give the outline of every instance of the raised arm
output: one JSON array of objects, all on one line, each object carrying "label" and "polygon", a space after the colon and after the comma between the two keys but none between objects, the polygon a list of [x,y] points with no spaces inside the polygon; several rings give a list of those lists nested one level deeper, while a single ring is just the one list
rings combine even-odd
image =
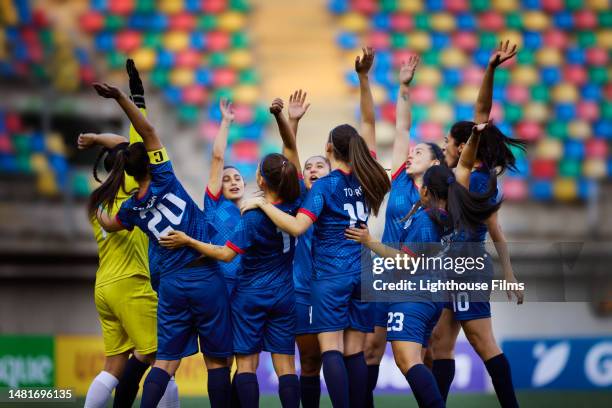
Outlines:
[{"label": "raised arm", "polygon": [[[126,61],[126,69],[129,78],[130,98],[145,117],[147,116],[144,92],[144,87],[138,71],[133,60],[128,58]],[[142,142],[142,138],[135,129],[133,123],[130,124],[129,139],[130,144]]]},{"label": "raised arm", "polygon": [[374,102],[372,94],[368,75],[369,71],[373,64],[375,53],[371,47],[362,48],[363,56],[357,56],[355,60],[355,69],[358,75],[360,90],[360,104],[361,120],[360,127],[361,135],[371,151],[376,151],[375,124],[375,115]]},{"label": "raised arm", "polygon": [[486,68],[482,84],[476,101],[474,119],[476,123],[488,122],[492,106],[494,75],[495,69],[504,62],[516,55],[517,51],[517,46],[515,43],[509,50],[509,40],[504,43],[502,41],[490,58],[487,68]]},{"label": "raised arm", "polygon": [[400,86],[396,106],[396,128],[392,152],[392,175],[405,162],[408,156],[410,145],[410,129],[412,124],[411,115],[410,90],[409,86],[414,76],[415,71],[419,61],[419,57],[415,55],[409,57],[408,62],[403,62],[399,72],[399,78]]},{"label": "raised arm", "polygon": [[210,173],[208,185],[208,190],[213,194],[217,194],[221,189],[223,176],[224,158],[227,145],[227,140],[230,126],[234,119],[234,114],[231,103],[224,98],[221,98],[219,105],[222,115],[222,120],[217,135],[213,144],[210,168]]},{"label": "raised arm", "polygon": [[196,250],[203,255],[210,258],[224,262],[229,262],[233,260],[237,254],[235,251],[227,246],[222,246],[214,245],[202,242],[190,237],[183,232],[179,231],[171,231],[166,235],[160,237],[159,242],[161,246],[170,249],[175,249],[186,246]]},{"label": "raised arm", "polygon": [[[485,223],[487,226],[488,231],[494,244],[499,257],[505,281],[516,283],[517,281],[512,267],[506,239],[498,220],[497,211],[489,217]],[[524,299],[524,295],[522,291],[518,290],[507,290],[508,301],[512,301],[512,294],[517,298],[517,304],[522,304]]]},{"label": "raised arm", "polygon": [[98,134],[94,133],[82,133],[78,136],[77,143],[77,148],[80,150],[85,150],[94,146],[101,146],[110,149],[114,148],[118,144],[127,142],[128,140],[123,136],[115,134],[109,133],[102,133]]},{"label": "raised arm", "polygon": [[283,155],[296,166],[297,169],[301,169],[295,136],[289,124],[282,111],[284,106],[281,98],[275,98],[270,107],[270,113],[274,116],[279,129],[279,133],[283,141]]},{"label": "raised arm", "polygon": [[472,133],[461,152],[456,170],[455,171],[455,177],[458,183],[459,183],[469,190],[470,176],[476,161],[476,157],[481,134],[488,124],[489,123],[482,123],[475,125],[472,129]]},{"label": "raised arm", "polygon": [[300,89],[296,91],[289,97],[288,114],[289,125],[296,139],[297,139],[297,135],[298,125],[299,122],[310,106],[310,103],[305,103],[307,94]]},{"label": "raised arm", "polygon": [[94,83],[93,85],[99,95],[105,98],[115,99],[116,101],[128,117],[137,132],[143,139],[144,144],[147,151],[152,151],[161,149],[163,146],[154,128],[146,118],[142,114],[136,105],[118,88],[104,83]]}]

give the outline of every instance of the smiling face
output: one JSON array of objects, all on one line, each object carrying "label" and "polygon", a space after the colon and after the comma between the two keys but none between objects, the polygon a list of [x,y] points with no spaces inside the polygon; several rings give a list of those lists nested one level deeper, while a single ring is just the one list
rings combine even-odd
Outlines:
[{"label": "smiling face", "polygon": [[225,198],[231,201],[235,201],[239,200],[243,197],[245,188],[245,183],[240,173],[237,169],[230,167],[223,170],[222,187],[222,191]]},{"label": "smiling face", "polygon": [[424,143],[419,143],[411,150],[406,163],[406,172],[413,177],[423,175],[428,168],[434,165],[440,164],[438,160],[434,157],[431,147]]},{"label": "smiling face", "polygon": [[308,189],[310,189],[315,181],[322,177],[330,173],[330,167],[327,162],[323,157],[319,156],[313,156],[306,161],[303,172],[304,181]]},{"label": "smiling face", "polygon": [[445,142],[443,150],[446,164],[449,168],[455,168],[458,163],[459,157],[463,148],[463,144],[457,146],[456,141],[450,133],[445,137]]}]

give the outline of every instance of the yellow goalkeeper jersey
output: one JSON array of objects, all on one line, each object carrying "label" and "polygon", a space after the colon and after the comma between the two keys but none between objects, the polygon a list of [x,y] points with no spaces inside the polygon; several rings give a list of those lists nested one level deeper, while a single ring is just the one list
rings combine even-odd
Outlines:
[{"label": "yellow goalkeeper jersey", "polygon": [[[108,233],[100,225],[95,216],[91,221],[98,247],[99,265],[96,276],[96,287],[106,285],[130,277],[138,275],[149,277],[148,244],[148,237],[139,229],[135,227],[132,231],[124,230]],[[110,213],[115,216],[123,202],[129,198],[138,187],[137,183],[132,177],[125,174],[125,191],[121,188],[116,198],[114,207]],[[130,129],[130,143],[141,142],[141,138],[131,126]]]}]

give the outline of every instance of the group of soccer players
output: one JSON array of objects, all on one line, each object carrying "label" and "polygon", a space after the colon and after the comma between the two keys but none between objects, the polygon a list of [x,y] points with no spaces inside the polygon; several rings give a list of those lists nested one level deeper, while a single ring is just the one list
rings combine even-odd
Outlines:
[{"label": "group of soccer players", "polygon": [[[100,264],[96,277],[95,300],[102,327],[106,358],[104,370],[93,380],[87,395],[85,407],[104,407],[114,390],[114,407],[132,406],[145,371],[151,368],[144,382],[141,407],[178,407],[178,391],[173,378],[182,358],[202,351],[208,374],[208,394],[212,407],[258,407],[259,393],[256,371],[261,350],[270,352],[279,383],[279,396],[283,407],[318,407],[321,393],[320,376],[321,367],[333,407],[370,407],[386,342],[391,341],[396,363],[409,384],[420,407],[443,407],[454,376],[453,348],[461,327],[486,366],[502,407],[518,406],[507,361],[492,335],[490,304],[459,297],[447,305],[429,300],[373,303],[361,301],[362,260],[374,253],[386,257],[400,253],[416,256],[425,244],[447,240],[483,244],[487,230],[496,244],[506,280],[516,282],[496,215],[500,205],[495,177],[516,162],[511,147],[524,148],[523,143],[502,134],[490,121],[494,70],[517,53],[506,41],[493,52],[475,105],[475,121],[454,123],[442,148],[433,143],[420,143],[410,148],[410,85],[419,62],[416,55],[401,65],[391,178],[377,161],[374,105],[368,77],[375,52],[369,47],[354,62],[360,85],[361,122],[359,130],[345,124],[331,129],[322,155],[310,157],[302,166],[296,144],[298,125],[309,106],[301,89],[290,96],[285,117],[283,100],[275,98],[270,107],[283,142],[283,152],[266,155],[259,164],[256,177],[261,196],[245,199],[245,183],[238,169],[224,164],[228,133],[234,117],[231,102],[220,100],[222,119],[212,150],[209,178],[201,210],[176,177],[164,146],[146,116],[143,86],[133,61],[127,61],[131,97],[109,84],[93,84],[100,97],[115,99],[132,124],[129,140],[114,134],[80,134],[78,148],[103,147],[93,173],[102,159],[108,176],[92,194],[88,207],[99,248]],[[388,192],[384,234],[380,241],[370,235],[367,226],[370,213],[377,215]],[[297,343],[301,372],[297,377],[294,354]],[[229,371],[235,360],[237,369],[232,381]]]}]

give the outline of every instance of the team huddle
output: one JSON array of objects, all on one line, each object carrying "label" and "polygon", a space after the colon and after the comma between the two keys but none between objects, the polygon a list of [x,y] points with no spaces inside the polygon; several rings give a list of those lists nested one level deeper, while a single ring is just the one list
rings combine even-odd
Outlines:
[{"label": "team huddle", "polygon": [[[229,130],[235,116],[230,101],[220,100],[222,119],[213,147],[208,180],[201,209],[177,180],[168,153],[147,117],[143,86],[133,61],[127,62],[131,96],[106,83],[93,84],[100,97],[114,99],[131,121],[130,139],[114,134],[80,134],[78,148],[103,147],[94,166],[94,177],[102,184],[91,194],[88,209],[99,249],[100,265],[96,276],[95,301],[102,327],[106,359],[103,371],[94,379],[87,394],[85,407],[105,407],[114,389],[114,407],[131,407],[148,367],[140,407],[179,407],[178,389],[173,377],[183,358],[202,351],[208,375],[208,395],[212,407],[258,407],[259,387],[256,372],[261,351],[270,352],[278,381],[278,392],[282,407],[318,407],[321,393],[320,375],[321,369],[333,407],[373,407],[378,371],[387,342],[391,342],[395,360],[421,407],[444,407],[455,372],[454,347],[460,328],[485,364],[502,407],[518,407],[507,359],[494,340],[489,302],[471,301],[464,293],[445,303],[424,299],[408,302],[362,302],[362,262],[372,257],[417,256],[423,245],[447,240],[472,243],[471,250],[483,252],[487,231],[495,243],[506,282],[516,282],[496,213],[501,205],[496,180],[499,174],[515,165],[514,148],[524,148],[524,142],[505,136],[490,120],[495,68],[516,54],[516,47],[505,42],[492,53],[474,109],[474,122],[456,122],[443,142],[410,144],[411,113],[410,86],[420,60],[414,55],[400,67],[391,178],[377,160],[374,104],[368,77],[376,54],[368,47],[354,62],[360,85],[360,130],[344,123],[331,130],[321,155],[310,157],[302,164],[296,144],[299,123],[308,110],[307,94],[297,90],[289,98],[285,116],[285,103],[277,97],[270,106],[283,143],[283,154],[273,153],[261,158],[255,178],[261,195],[245,198],[245,183],[238,169],[224,163]],[[370,214],[377,215],[388,194],[382,239],[371,236],[367,226]],[[103,181],[98,179],[97,168],[101,160],[108,174]],[[300,376],[295,373],[295,344],[299,350]],[[522,293],[516,290],[512,293],[521,304]],[[230,369],[235,362],[237,369],[232,379]],[[494,274],[489,262],[486,273]]]}]

